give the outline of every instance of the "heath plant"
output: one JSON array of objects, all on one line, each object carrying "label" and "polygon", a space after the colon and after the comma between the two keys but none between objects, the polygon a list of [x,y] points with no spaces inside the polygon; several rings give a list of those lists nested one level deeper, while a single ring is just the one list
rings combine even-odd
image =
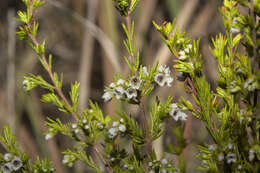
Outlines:
[{"label": "heath plant", "polygon": [[[56,73],[52,66],[52,55],[45,51],[45,41],[39,41],[37,37],[39,24],[36,19],[36,9],[45,3],[41,0],[23,0],[27,11],[18,11],[17,20],[22,23],[17,34],[21,40],[26,40],[38,56],[39,61],[50,77],[50,83],[40,75],[30,74],[24,77],[23,83],[25,91],[29,91],[36,87],[42,87],[46,93],[41,96],[41,101],[54,104],[59,111],[72,116],[71,122],[65,123],[58,119],[52,119],[48,118],[46,124],[48,128],[45,134],[45,140],[51,140],[58,133],[62,134],[74,141],[74,145],[62,152],[63,156],[62,164],[72,168],[76,162],[80,161],[87,165],[94,172],[120,172],[172,173],[181,173],[186,172],[183,151],[186,146],[184,135],[185,122],[189,116],[193,116],[202,121],[213,142],[198,146],[200,153],[196,156],[202,161],[196,172],[223,173],[256,173],[260,172],[260,125],[259,82],[260,78],[259,65],[260,25],[259,21],[260,13],[260,0],[224,0],[223,5],[220,9],[226,31],[213,38],[210,49],[218,63],[218,74],[217,87],[213,89],[207,80],[203,68],[203,60],[199,50],[200,40],[193,40],[175,26],[175,20],[160,25],[153,21],[154,27],[161,34],[161,38],[174,56],[174,69],[177,74],[177,79],[173,79],[172,68],[166,65],[157,63],[153,66],[141,65],[140,56],[135,44],[134,23],[131,19],[131,15],[138,5],[138,0],[113,0],[114,6],[125,20],[122,25],[126,38],[123,42],[128,54],[123,58],[130,69],[127,75],[117,74],[109,85],[105,87],[102,98],[106,103],[115,98],[123,103],[137,105],[141,111],[142,121],[137,121],[126,111],[119,111],[112,116],[104,115],[99,105],[91,101],[88,107],[81,111],[78,111],[80,82],[72,82],[69,94],[63,94],[63,75]],[[55,172],[55,167],[48,159],[31,161],[28,155],[20,149],[9,127],[4,127],[0,140],[7,153],[0,154],[1,173],[8,173],[15,172],[19,173],[26,172],[48,173]],[[173,130],[177,145],[171,145],[171,154],[175,155],[176,160],[171,160],[166,153],[159,159],[153,147],[153,142],[164,134],[164,128],[166,119],[172,119],[177,122]],[[159,87],[169,88],[176,80],[181,81],[187,94],[192,95],[193,101],[182,98],[178,101],[171,96],[165,101],[156,98],[149,106],[145,100]],[[246,13],[240,13],[239,7],[246,9]],[[94,154],[90,155],[86,150],[91,150]],[[129,149],[125,148],[126,142]]]}]

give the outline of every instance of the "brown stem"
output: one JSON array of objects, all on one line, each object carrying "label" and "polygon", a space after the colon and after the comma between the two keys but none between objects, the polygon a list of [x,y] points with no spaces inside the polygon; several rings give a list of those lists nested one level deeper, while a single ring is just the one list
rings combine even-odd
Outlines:
[{"label": "brown stem", "polygon": [[97,156],[98,156],[105,166],[108,165],[109,167],[108,166],[108,171],[109,173],[113,173],[113,170],[106,161],[103,157],[101,153],[97,147],[95,145],[93,148]]},{"label": "brown stem", "polygon": [[[77,115],[73,110],[71,105],[67,99],[66,98],[61,89],[55,85],[55,79],[53,74],[50,68],[48,68],[46,69],[52,81],[55,86],[54,88],[59,95],[65,103],[72,115],[75,120],[79,119],[78,118]],[[35,46],[39,45],[39,44],[36,38],[32,34],[28,33],[28,35],[32,41]],[[38,54],[43,61],[44,64],[48,67],[49,67],[49,65],[46,58],[45,54]]]},{"label": "brown stem", "polygon": [[147,155],[150,155],[151,157],[152,153],[152,138],[150,132],[149,133],[148,121],[146,116],[145,107],[142,100],[144,99],[142,99],[139,106],[140,106],[141,112],[142,110],[143,124],[145,132],[145,137],[146,147],[145,149],[147,153]]}]

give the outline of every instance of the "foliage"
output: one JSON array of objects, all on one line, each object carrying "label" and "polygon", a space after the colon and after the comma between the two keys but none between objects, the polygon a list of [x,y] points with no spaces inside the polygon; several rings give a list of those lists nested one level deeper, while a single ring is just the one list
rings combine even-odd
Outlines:
[{"label": "foliage", "polygon": [[[62,90],[63,82],[63,75],[58,75],[52,68],[52,55],[45,52],[45,40],[41,44],[37,39],[39,23],[34,18],[35,10],[44,3],[40,0],[22,0],[27,7],[26,11],[19,11],[17,20],[23,23],[16,35],[21,39],[26,39],[37,54],[40,62],[49,75],[51,82],[47,82],[43,77],[31,74],[25,77],[23,82],[25,90],[29,91],[36,87],[44,88],[46,93],[42,95],[41,101],[54,104],[58,110],[67,114],[71,114],[74,120],[68,123],[63,123],[60,119],[53,120],[49,118],[46,124],[48,129],[45,135],[46,140],[53,138],[56,134],[60,133],[72,139],[75,143],[73,147],[63,152],[63,164],[72,167],[76,161],[81,161],[90,167],[95,172],[185,172],[185,165],[183,151],[187,144],[184,137],[184,123],[187,119],[187,111],[205,124],[208,132],[213,139],[213,143],[199,146],[201,165],[198,169],[204,172],[259,172],[260,150],[260,126],[258,94],[260,88],[259,83],[259,36],[260,32],[259,17],[259,1],[224,0],[223,5],[220,9],[226,29],[226,33],[217,35],[212,41],[213,45],[210,49],[218,63],[218,85],[215,91],[207,80],[203,70],[203,60],[199,50],[200,40],[192,40],[175,26],[175,20],[159,25],[153,22],[154,26],[161,34],[162,39],[176,58],[174,68],[178,74],[178,80],[182,81],[186,92],[192,95],[194,102],[182,98],[177,102],[170,95],[165,103],[157,98],[154,102],[151,110],[147,111],[145,99],[158,87],[171,87],[173,80],[170,68],[165,65],[156,64],[150,68],[141,64],[139,52],[135,49],[134,24],[131,20],[131,14],[138,4],[138,0],[113,0],[115,7],[126,20],[126,24],[121,24],[127,37],[123,42],[128,53],[124,58],[129,68],[129,73],[126,77],[122,74],[115,75],[113,82],[105,88],[103,98],[105,102],[116,99],[127,104],[132,104],[138,106],[142,113],[142,123],[138,122],[127,112],[118,112],[115,116],[105,115],[97,104],[90,101],[89,107],[80,112],[77,108],[80,99],[79,90],[80,84],[76,82],[72,84],[68,100]],[[7,152],[4,156],[0,154],[1,169],[3,173],[16,172],[55,172],[51,161],[37,159],[34,164],[29,161],[29,157],[19,149],[14,137],[11,133],[10,128],[6,127],[0,139]],[[178,144],[167,146],[168,152],[176,155],[178,162],[173,164],[173,160],[167,159],[166,153],[162,158],[158,158],[151,143],[164,133],[165,120],[171,118],[178,122],[172,130]],[[238,8],[240,4],[249,10],[248,14],[242,15]],[[85,152],[87,148],[92,150],[96,157]],[[131,150],[126,151],[126,147]]]}]

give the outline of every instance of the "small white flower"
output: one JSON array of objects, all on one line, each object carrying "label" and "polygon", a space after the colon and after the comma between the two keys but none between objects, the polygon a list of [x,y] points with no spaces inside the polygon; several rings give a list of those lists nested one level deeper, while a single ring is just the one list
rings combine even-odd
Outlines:
[{"label": "small white flower", "polygon": [[12,164],[11,163],[7,163],[1,166],[2,173],[3,172],[4,173],[11,173],[13,171]]},{"label": "small white flower", "polygon": [[117,82],[117,85],[120,85],[125,83],[125,80],[121,79],[120,78]]},{"label": "small white flower", "polygon": [[165,65],[160,65],[157,70],[158,70],[158,72],[165,74],[170,75],[170,71],[169,67],[168,67]]},{"label": "small white flower", "polygon": [[236,155],[233,153],[228,153],[226,157],[227,161],[228,164],[235,163],[237,160]]},{"label": "small white flower", "polygon": [[192,48],[192,44],[188,44],[187,46],[190,50]]},{"label": "small white flower", "polygon": [[237,167],[238,170],[242,170],[242,165],[238,165],[238,169]]},{"label": "small white flower", "polygon": [[23,165],[22,161],[21,160],[21,159],[16,156],[12,159],[11,163],[12,165],[12,169],[16,171],[20,169]]},{"label": "small white flower", "polygon": [[84,124],[86,124],[87,123],[87,119],[83,119],[82,122]]},{"label": "small white flower", "polygon": [[108,137],[112,139],[116,137],[117,135],[117,128],[110,128],[108,131]]},{"label": "small white flower", "polygon": [[162,87],[163,86],[165,85],[166,79],[165,75],[161,74],[163,73],[159,73],[155,75],[154,79],[157,84]]},{"label": "small white flower", "polygon": [[74,129],[78,128],[77,127],[77,124],[75,123],[73,123],[71,127]]},{"label": "small white flower", "polygon": [[180,51],[179,54],[179,58],[180,60],[184,60],[187,59],[187,55],[186,55],[185,51]]},{"label": "small white flower", "polygon": [[225,154],[221,153],[218,155],[218,159],[220,162],[224,160],[224,155]]},{"label": "small white flower", "polygon": [[254,149],[250,149],[249,152],[249,156],[248,157],[249,161],[253,161],[255,157],[255,150]]},{"label": "small white flower", "polygon": [[114,160],[115,162],[115,158],[113,156],[110,160],[113,162]]},{"label": "small white flower", "polygon": [[113,127],[117,127],[119,124],[120,123],[116,121],[115,120],[112,124]]},{"label": "small white flower", "polygon": [[75,134],[76,132],[76,134],[80,132],[80,130],[79,129],[75,129],[74,132]]},{"label": "small white flower", "polygon": [[171,83],[172,83],[174,79],[169,75],[167,75],[165,81],[168,87],[171,87]]},{"label": "small white flower", "polygon": [[51,133],[47,133],[45,136],[45,140],[48,140],[52,138],[53,136],[53,134]]},{"label": "small white flower", "polygon": [[130,82],[130,86],[135,89],[139,89],[142,82],[143,81],[138,78],[139,77],[134,76],[132,78],[131,76]]},{"label": "small white flower", "polygon": [[124,88],[121,86],[117,86],[119,87],[116,87],[113,91],[117,99],[119,99],[123,98],[123,95],[125,92]]},{"label": "small white flower", "polygon": [[23,85],[23,89],[26,90],[29,82],[26,78],[25,81],[24,79],[22,83]]},{"label": "small white flower", "polygon": [[120,131],[124,133],[126,130],[126,126],[121,124],[118,128],[119,130]]},{"label": "small white flower", "polygon": [[168,162],[166,158],[165,158],[161,160],[161,163],[164,165],[166,165]]},{"label": "small white flower", "polygon": [[107,102],[111,100],[113,95],[112,94],[110,91],[105,89],[104,92],[105,90],[105,92],[102,97],[103,100],[104,98],[104,102]]},{"label": "small white flower", "polygon": [[162,169],[161,173],[167,173],[166,169]]},{"label": "small white flower", "polygon": [[233,148],[233,144],[229,143],[228,142],[228,146],[227,146],[229,150],[232,150]]},{"label": "small white flower", "polygon": [[7,152],[4,156],[4,160],[8,162],[9,161],[11,160],[12,156],[12,154],[8,153]]},{"label": "small white flower", "polygon": [[152,167],[153,163],[152,162],[148,162],[148,166],[151,167]]},{"label": "small white flower", "polygon": [[240,30],[237,28],[231,27],[230,32],[234,34],[239,33]]},{"label": "small white flower", "polygon": [[147,77],[148,75],[148,71],[146,66],[145,66],[143,68],[142,66],[142,71]]},{"label": "small white flower", "polygon": [[137,97],[137,93],[136,89],[132,88],[127,88],[126,93],[128,99],[132,99]]},{"label": "small white flower", "polygon": [[124,121],[123,117],[122,119],[121,117],[120,122],[123,123]]},{"label": "small white flower", "polygon": [[171,111],[169,112],[170,116],[171,116],[173,117],[175,121],[181,120],[182,121],[186,121],[187,119],[187,115],[183,112],[180,111],[178,107],[174,102],[172,105],[171,103]]},{"label": "small white flower", "polygon": [[133,170],[134,170],[134,167],[132,166],[128,169]]},{"label": "small white flower", "polygon": [[217,149],[215,148],[218,147],[214,144],[210,145],[209,144],[208,149],[209,151],[213,151]]},{"label": "small white flower", "polygon": [[112,88],[116,87],[115,86],[115,84],[114,83],[110,83],[109,87]]},{"label": "small white flower", "polygon": [[85,125],[84,128],[86,130],[87,130],[91,127],[89,125]]}]

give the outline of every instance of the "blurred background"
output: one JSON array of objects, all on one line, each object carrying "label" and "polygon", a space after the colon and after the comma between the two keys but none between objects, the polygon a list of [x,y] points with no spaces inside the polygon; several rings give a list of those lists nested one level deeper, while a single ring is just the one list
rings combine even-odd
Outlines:
[{"label": "blurred background", "polygon": [[[55,71],[59,73],[64,72],[64,93],[68,93],[71,83],[76,80],[81,83],[80,92],[80,110],[84,109],[88,104],[89,99],[97,102],[106,114],[113,115],[118,110],[123,109],[138,119],[139,111],[135,106],[123,105],[116,101],[104,104],[102,100],[104,85],[108,85],[113,79],[113,75],[119,72],[125,74],[127,73],[127,67],[123,60],[123,56],[127,54],[122,41],[125,37],[121,25],[124,20],[117,12],[113,6],[112,0],[45,0],[45,4],[37,10],[37,17],[40,23],[39,36],[40,41],[46,40],[47,52],[54,54],[53,63]],[[25,92],[22,85],[23,77],[30,73],[42,75],[46,80],[50,81],[48,76],[41,66],[36,55],[28,44],[24,41],[20,41],[15,33],[20,23],[13,20],[17,11],[25,8],[21,0],[0,0],[0,127],[9,124],[15,133],[22,148],[34,159],[39,155],[43,157],[49,156],[55,164],[59,173],[66,172],[88,172],[82,165],[78,165],[74,168],[69,170],[61,164],[62,156],[60,152],[71,145],[71,141],[63,135],[45,142],[43,133],[46,129],[45,124],[46,117],[59,118],[64,122],[69,121],[70,117],[59,112],[54,105],[42,103],[39,97],[45,92],[38,88],[29,93]],[[166,64],[172,67],[174,58],[162,41],[152,24],[154,19],[158,24],[178,18],[176,22],[180,29],[185,32],[193,39],[201,38],[200,50],[204,61],[204,70],[214,90],[217,74],[216,62],[210,53],[211,39],[220,32],[224,32],[221,16],[218,10],[222,2],[218,0],[141,0],[132,17],[135,22],[135,33],[137,40],[137,48],[140,52],[142,64],[147,66],[154,64],[157,60],[161,64]],[[195,145],[205,143],[211,140],[200,122],[193,117],[189,116],[184,133],[188,145],[184,152],[187,163],[187,172],[197,172],[195,168],[199,165],[196,155],[198,151]],[[174,96],[176,101],[182,96],[186,98],[192,98],[182,91],[181,83],[176,80],[171,88],[157,88],[147,102],[151,103],[157,95],[160,100],[164,100],[170,95]],[[166,150],[166,146],[175,142],[171,129],[174,125],[174,121],[166,122],[166,134],[154,143],[156,150],[159,156]],[[176,77],[175,72],[172,68],[172,74]],[[2,147],[0,152],[4,152]]]}]

